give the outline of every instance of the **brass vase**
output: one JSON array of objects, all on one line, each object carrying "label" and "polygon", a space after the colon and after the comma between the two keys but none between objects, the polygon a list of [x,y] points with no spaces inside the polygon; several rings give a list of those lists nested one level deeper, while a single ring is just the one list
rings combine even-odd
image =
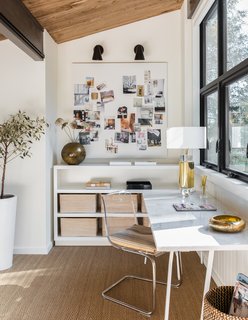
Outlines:
[{"label": "brass vase", "polygon": [[63,148],[61,152],[62,159],[69,165],[77,165],[79,164],[85,159],[86,153],[84,146],[79,143],[75,142],[71,142],[71,143],[66,144]]}]

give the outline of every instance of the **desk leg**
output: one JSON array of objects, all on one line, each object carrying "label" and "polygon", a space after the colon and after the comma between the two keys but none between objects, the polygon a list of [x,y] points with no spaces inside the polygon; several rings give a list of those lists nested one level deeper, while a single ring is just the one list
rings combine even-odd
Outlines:
[{"label": "desk leg", "polygon": [[169,310],[170,302],[171,284],[172,273],[173,261],[174,253],[172,250],[169,255],[168,269],[167,278],[166,298],[165,309],[165,315],[164,320],[169,320]]},{"label": "desk leg", "polygon": [[201,315],[201,319],[203,319],[203,314],[204,300],[205,294],[209,291],[211,280],[212,271],[214,255],[214,251],[212,250],[210,250],[208,254],[208,258],[206,274],[205,279],[204,289],[203,296],[202,304]]}]

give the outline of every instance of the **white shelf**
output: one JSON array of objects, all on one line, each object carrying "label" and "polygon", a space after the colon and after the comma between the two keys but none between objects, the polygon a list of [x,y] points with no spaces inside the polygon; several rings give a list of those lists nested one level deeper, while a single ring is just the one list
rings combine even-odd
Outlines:
[{"label": "white shelf", "polygon": [[[104,213],[84,213],[72,212],[70,213],[57,213],[57,217],[59,218],[64,217],[83,217],[88,218],[92,217],[97,218],[102,218],[104,217]],[[107,215],[109,216],[107,217],[133,217],[133,214],[123,213],[112,213]],[[146,213],[142,213],[138,212],[137,214],[136,212],[136,217],[147,217],[147,215]]]},{"label": "white shelf", "polygon": [[95,168],[93,167],[101,168],[105,168],[107,167],[113,169],[113,168],[117,169],[121,167],[123,168],[134,169],[142,169],[146,168],[148,169],[152,169],[156,170],[157,169],[161,170],[162,169],[171,169],[178,168],[178,164],[169,164],[159,163],[155,165],[133,165],[135,164],[129,165],[111,165],[108,163],[91,163],[93,164],[87,163],[81,163],[83,164],[75,165],[55,165],[54,167],[55,169],[70,170],[79,170],[83,168]]},{"label": "white shelf", "polygon": [[[54,237],[56,245],[83,245],[87,246],[92,245],[108,245],[107,238],[102,236],[92,237],[61,237],[59,233],[60,231],[59,226],[61,218],[94,218],[103,219],[104,213],[99,211],[94,213],[90,212],[59,212],[59,208],[58,204],[59,198],[58,194],[96,194],[116,192],[122,190],[126,190],[126,180],[149,180],[152,185],[152,190],[141,189],[127,190],[128,192],[136,194],[151,193],[161,192],[166,188],[176,185],[178,178],[178,164],[172,164],[159,163],[156,165],[114,165],[109,165],[106,159],[101,162],[94,162],[90,163],[84,162],[81,165],[73,166],[63,164],[54,166]],[[85,188],[86,182],[94,179],[111,180],[111,189],[91,189]],[[132,214],[122,213],[112,213],[111,217],[124,217],[128,218],[133,216]],[[146,213],[139,212],[135,215],[139,218],[148,218]],[[142,199],[138,197],[139,202]],[[99,201],[99,196],[96,200]]]}]

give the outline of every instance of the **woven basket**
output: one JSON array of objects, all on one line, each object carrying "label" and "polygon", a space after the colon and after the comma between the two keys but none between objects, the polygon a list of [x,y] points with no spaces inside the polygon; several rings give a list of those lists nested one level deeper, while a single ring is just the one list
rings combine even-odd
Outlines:
[{"label": "woven basket", "polygon": [[248,318],[233,316],[228,314],[234,288],[233,286],[222,286],[214,288],[207,292],[204,299],[204,308],[203,319],[206,320],[241,320],[248,319]]}]

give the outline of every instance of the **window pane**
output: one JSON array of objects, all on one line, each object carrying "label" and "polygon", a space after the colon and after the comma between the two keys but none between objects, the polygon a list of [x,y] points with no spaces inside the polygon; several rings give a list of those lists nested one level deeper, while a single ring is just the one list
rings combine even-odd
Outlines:
[{"label": "window pane", "polygon": [[247,0],[226,0],[227,22],[227,62],[226,66],[227,70],[228,70],[235,66],[247,58],[248,58],[248,5]]},{"label": "window pane", "polygon": [[231,84],[227,87],[227,104],[229,119],[229,127],[227,128],[228,132],[229,141],[227,143],[226,159],[227,167],[233,170],[245,173],[248,173],[248,161],[247,157],[248,139],[248,75],[238,81]]},{"label": "window pane", "polygon": [[209,162],[217,165],[218,161],[218,153],[216,149],[217,145],[218,137],[218,96],[217,92],[214,92],[206,97],[206,102],[207,130],[207,140],[206,159]]},{"label": "window pane", "polygon": [[205,32],[206,38],[205,47],[206,49],[205,56],[206,62],[205,60],[206,73],[205,84],[207,84],[216,79],[218,75],[218,67],[217,63],[218,55],[218,25],[217,20],[218,22],[217,13],[217,9],[216,7],[207,19],[205,25]]}]

